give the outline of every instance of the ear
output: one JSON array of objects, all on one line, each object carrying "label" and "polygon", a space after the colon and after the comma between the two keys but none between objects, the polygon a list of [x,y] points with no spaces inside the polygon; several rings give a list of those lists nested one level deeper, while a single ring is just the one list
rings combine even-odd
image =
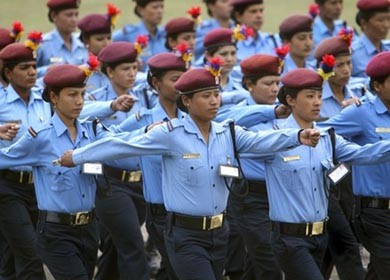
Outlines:
[{"label": "ear", "polygon": [[211,58],[212,57],[208,51],[205,51],[204,55],[207,60]]},{"label": "ear", "polygon": [[291,97],[292,96],[288,95],[286,97],[287,104],[291,107],[295,107],[296,101],[296,99]]},{"label": "ear", "polygon": [[52,10],[49,14],[50,18],[54,24],[55,22],[55,21],[57,17],[55,16],[57,16],[57,12],[53,11]]},{"label": "ear", "polygon": [[151,80],[152,86],[152,87],[158,91],[159,91],[159,86],[160,82],[156,77],[152,77],[152,82]]},{"label": "ear", "polygon": [[9,68],[5,68],[4,70],[4,74],[8,81],[12,80],[11,79],[11,72],[12,72]]},{"label": "ear", "polygon": [[184,105],[184,106],[188,107],[188,106],[190,102],[190,98],[186,95],[181,95],[180,97],[182,98],[182,102]]},{"label": "ear", "polygon": [[109,79],[112,79],[114,74],[114,70],[110,67],[107,67],[106,69],[107,75]]},{"label": "ear", "polygon": [[246,89],[251,93],[253,93],[255,84],[254,84],[252,80],[248,79],[245,79],[244,82]]},{"label": "ear", "polygon": [[243,16],[243,15],[236,11],[233,11],[234,17],[236,20],[238,24],[242,24],[242,20],[241,20]]},{"label": "ear", "polygon": [[56,105],[58,98],[58,96],[52,91],[50,91],[49,94],[50,102],[54,105]]},{"label": "ear", "polygon": [[175,48],[177,44],[177,40],[170,37],[166,38],[168,39],[168,46],[172,49],[174,49]]},{"label": "ear", "polygon": [[375,81],[374,81],[373,85],[374,89],[377,93],[381,93],[382,89],[382,86],[379,82]]}]

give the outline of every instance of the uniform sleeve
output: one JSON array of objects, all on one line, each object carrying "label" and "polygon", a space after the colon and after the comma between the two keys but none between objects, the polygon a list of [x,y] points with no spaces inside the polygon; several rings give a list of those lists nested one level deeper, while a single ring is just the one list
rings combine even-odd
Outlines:
[{"label": "uniform sleeve", "polygon": [[143,120],[145,118],[139,119],[139,115],[137,115],[138,113],[131,115],[121,123],[118,125],[114,125],[110,126],[110,128],[113,132],[118,133],[124,132],[128,132],[139,129],[147,125]]},{"label": "uniform sleeve", "polygon": [[262,122],[265,122],[276,119],[275,112],[275,105],[251,105],[249,106],[238,106],[232,107],[225,111],[223,111],[217,115],[216,120],[218,122],[228,119],[234,119],[235,123],[240,126],[251,127],[258,124]]},{"label": "uniform sleeve", "polygon": [[270,130],[257,132],[247,131],[238,126],[236,126],[235,130],[236,134],[236,138],[237,148],[239,153],[250,153],[263,154],[269,156],[270,153],[281,151],[299,146],[298,134],[299,130],[297,129]]},{"label": "uniform sleeve", "polygon": [[30,132],[26,132],[19,140],[12,145],[8,147],[4,148],[0,150],[0,169],[6,169],[17,166],[28,165],[37,165],[40,161],[39,152],[37,148],[38,142],[35,137],[31,136]]},{"label": "uniform sleeve", "polygon": [[360,116],[359,114],[360,109],[355,106],[357,105],[352,105],[341,111],[341,112],[330,119],[324,122],[318,123],[317,126],[322,127],[329,127],[329,126],[334,128],[336,133],[345,137],[351,137],[359,135],[363,132],[362,127],[360,121],[362,117],[360,112]]},{"label": "uniform sleeve", "polygon": [[166,125],[162,125],[155,127],[149,132],[136,137],[131,138],[128,142],[117,137],[109,137],[102,139],[78,149],[74,150],[73,155],[73,161],[76,165],[88,162],[98,162],[119,159],[129,157],[147,155],[158,155],[169,154],[172,148],[169,140],[169,132]]},{"label": "uniform sleeve", "polygon": [[98,118],[103,119],[108,117],[115,113],[111,108],[111,105],[112,101],[85,101],[84,105],[79,117],[81,119],[85,119],[92,120],[96,118]]},{"label": "uniform sleeve", "polygon": [[390,141],[384,140],[371,144],[367,144],[363,146],[350,142],[342,137],[336,134],[336,148],[335,146],[336,158],[340,161],[345,162],[353,164],[357,164],[372,165],[390,161]]}]

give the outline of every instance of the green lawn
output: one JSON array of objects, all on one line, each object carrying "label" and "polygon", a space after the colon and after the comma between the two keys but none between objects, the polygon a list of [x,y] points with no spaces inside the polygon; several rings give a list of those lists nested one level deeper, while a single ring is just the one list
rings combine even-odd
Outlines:
[{"label": "green lawn", "polygon": [[[52,29],[52,25],[47,18],[47,13],[46,0],[0,0],[0,27],[6,27],[10,26],[14,20],[19,20],[24,24],[26,32],[33,30],[38,30],[46,32]],[[265,31],[276,32],[280,22],[287,16],[294,13],[306,13],[308,5],[315,0],[265,0],[265,23],[263,29]],[[126,23],[133,23],[139,21],[133,13],[134,2],[130,0],[114,0],[110,1],[100,0],[81,0],[80,17],[89,13],[105,13],[106,9],[106,3],[110,2],[116,5],[122,10],[118,23],[118,29]],[[188,8],[193,5],[200,4],[203,10],[202,17],[207,19],[207,14],[202,1],[188,0],[165,0],[165,11],[164,22],[175,16],[183,16]],[[357,0],[344,0],[344,9],[343,18],[351,25],[355,26],[354,19],[356,12],[356,4]]]}]

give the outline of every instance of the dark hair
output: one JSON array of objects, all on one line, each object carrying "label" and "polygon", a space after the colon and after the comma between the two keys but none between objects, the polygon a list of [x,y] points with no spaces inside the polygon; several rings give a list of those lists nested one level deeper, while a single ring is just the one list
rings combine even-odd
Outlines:
[{"label": "dark hair", "polygon": [[374,85],[374,82],[378,82],[379,84],[383,84],[388,77],[389,76],[381,76],[383,77],[370,78],[369,85],[370,89],[375,91],[376,92]]},{"label": "dark hair", "polygon": [[151,88],[155,89],[156,90],[153,85],[152,79],[155,78],[161,81],[164,76],[167,72],[171,70],[152,70],[150,69],[147,74],[147,82]]},{"label": "dark hair", "polygon": [[177,40],[178,36],[181,32],[180,33],[176,33],[166,34],[165,47],[167,49],[171,51],[174,49],[170,46],[169,47],[168,38],[174,39],[172,40]]},{"label": "dark hair", "polygon": [[280,103],[284,105],[289,106],[287,100],[287,95],[291,96],[292,98],[296,98],[298,94],[302,89],[293,88],[289,88],[284,86],[282,86],[279,90],[277,97]]},{"label": "dark hair", "polygon": [[320,6],[325,4],[325,2],[329,1],[327,0],[315,0],[315,3],[319,5]]},{"label": "dark hair", "polygon": [[235,16],[235,13],[239,13],[237,14],[242,15],[249,6],[254,5],[254,3],[247,3],[249,4],[245,4],[233,6],[232,13],[231,11],[231,16],[232,20],[236,23],[240,24],[242,23],[238,22]]},{"label": "dark hair", "polygon": [[210,17],[214,17],[213,16],[210,9],[208,7],[209,4],[214,4],[218,1],[216,0],[203,0],[203,1],[207,8],[207,12]]},{"label": "dark hair", "polygon": [[245,75],[242,79],[241,83],[244,89],[248,91],[247,86],[246,88],[246,83],[249,82],[253,83],[251,84],[256,84],[258,80],[262,78],[261,76],[255,77],[245,77]]},{"label": "dark hair", "polygon": [[368,21],[374,16],[378,13],[388,13],[389,11],[389,9],[387,8],[383,9],[378,9],[366,11],[359,10],[355,17],[355,21],[361,28],[361,21],[363,20]]},{"label": "dark hair", "polygon": [[1,78],[7,83],[9,83],[9,81],[5,73],[6,69],[6,68],[10,70],[11,72],[14,69],[19,62],[7,62],[9,63],[4,63],[1,69]]},{"label": "dark hair", "polygon": [[143,7],[143,8],[147,6],[150,2],[155,2],[159,1],[163,2],[163,0],[133,0],[135,3],[136,4],[134,8],[134,12],[140,19],[141,17],[141,16],[138,11],[138,7]]},{"label": "dark hair", "polygon": [[54,92],[55,95],[59,96],[60,92],[61,92],[62,88],[53,87],[47,86],[46,85],[42,93],[42,97],[46,102],[51,103],[49,92]]},{"label": "dark hair", "polygon": [[[187,108],[182,101],[182,96],[184,96],[184,94],[179,94],[178,98],[177,99],[177,107],[182,111],[186,113],[188,113],[188,109]],[[185,94],[185,96],[188,96],[188,98],[192,98],[196,92],[194,93]]]},{"label": "dark hair", "polygon": [[109,63],[103,62],[101,65],[101,72],[105,74],[107,77],[108,73],[107,75],[107,69],[108,67],[112,69],[114,69],[119,65],[125,62],[122,61],[120,62],[113,63]]}]

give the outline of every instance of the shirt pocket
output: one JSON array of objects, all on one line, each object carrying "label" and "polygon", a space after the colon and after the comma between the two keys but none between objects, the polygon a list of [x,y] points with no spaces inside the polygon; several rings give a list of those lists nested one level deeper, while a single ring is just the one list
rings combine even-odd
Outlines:
[{"label": "shirt pocket", "polygon": [[207,175],[203,174],[203,169],[204,165],[201,159],[183,159],[182,163],[182,167],[185,175],[185,184],[189,186],[194,187],[198,186],[200,181],[202,180],[202,176],[208,176],[208,173]]},{"label": "shirt pocket", "polygon": [[47,168],[47,181],[49,184],[50,189],[53,191],[60,192],[68,190],[73,188],[75,184],[72,183],[72,174],[73,170],[69,168],[65,167],[55,166],[53,167]]},{"label": "shirt pocket", "polygon": [[[310,176],[307,175],[307,167],[302,164],[282,164],[281,169],[281,180],[284,187],[288,190],[292,191],[301,190],[305,188],[305,179],[306,181],[310,180]],[[311,182],[307,182],[308,185]]]}]

